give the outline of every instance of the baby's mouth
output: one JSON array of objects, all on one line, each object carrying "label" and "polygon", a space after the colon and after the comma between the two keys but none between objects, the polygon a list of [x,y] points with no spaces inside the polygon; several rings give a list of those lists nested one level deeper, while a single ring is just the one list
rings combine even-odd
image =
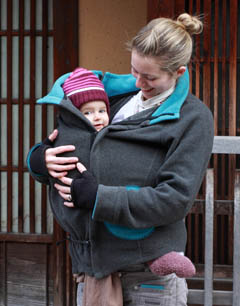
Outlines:
[{"label": "baby's mouth", "polygon": [[94,125],[95,128],[98,129],[103,127],[103,124],[98,124]]}]

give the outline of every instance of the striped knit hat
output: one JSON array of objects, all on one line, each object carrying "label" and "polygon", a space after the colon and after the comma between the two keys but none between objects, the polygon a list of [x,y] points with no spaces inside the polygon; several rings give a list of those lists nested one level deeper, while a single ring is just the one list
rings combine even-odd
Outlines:
[{"label": "striped knit hat", "polygon": [[79,109],[83,104],[88,102],[95,101],[102,101],[106,103],[108,115],[110,110],[108,97],[105,91],[102,83],[95,74],[88,70],[83,68],[76,68],[65,81],[62,87],[66,96],[72,101],[73,105]]}]

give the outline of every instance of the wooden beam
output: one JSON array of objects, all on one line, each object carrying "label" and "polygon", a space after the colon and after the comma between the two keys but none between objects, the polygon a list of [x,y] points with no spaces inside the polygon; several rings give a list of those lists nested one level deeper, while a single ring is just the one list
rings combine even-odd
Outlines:
[{"label": "wooden beam", "polygon": [[[232,305],[232,291],[227,291],[213,290],[213,305],[226,305],[224,306]],[[188,294],[188,304],[201,305],[205,304],[204,303],[204,292],[203,290],[199,290],[189,289]]]},{"label": "wooden beam", "polygon": [[[54,78],[56,79],[60,76],[68,72],[71,72],[78,64],[78,1],[76,0],[70,2],[65,0],[53,0],[53,12],[54,34]],[[71,25],[76,25],[74,27]]]},{"label": "wooden beam", "polygon": [[212,153],[219,154],[240,154],[240,136],[215,136],[214,138],[214,142],[213,146]]},{"label": "wooden beam", "polygon": [[0,241],[3,242],[3,241],[8,242],[17,242],[36,243],[53,243],[53,235],[47,234],[35,234],[17,233],[18,234],[12,233],[0,233]]}]

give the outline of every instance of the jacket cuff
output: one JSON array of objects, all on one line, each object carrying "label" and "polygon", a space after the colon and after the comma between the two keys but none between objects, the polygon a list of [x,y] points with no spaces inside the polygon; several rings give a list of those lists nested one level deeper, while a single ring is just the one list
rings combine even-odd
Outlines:
[{"label": "jacket cuff", "polygon": [[94,206],[92,215],[92,219],[95,221],[104,221],[112,223],[117,223],[119,220],[119,211],[120,207],[117,207],[116,203],[118,203],[120,196],[120,202],[124,203],[124,199],[127,191],[125,187],[113,186],[107,186],[100,184],[99,183],[96,198]]},{"label": "jacket cuff", "polygon": [[29,165],[31,169],[31,171],[38,175],[41,175],[48,176],[48,170],[46,166],[45,155],[45,151],[49,148],[51,148],[52,143],[47,137],[41,144],[32,151],[30,156],[29,159]]}]

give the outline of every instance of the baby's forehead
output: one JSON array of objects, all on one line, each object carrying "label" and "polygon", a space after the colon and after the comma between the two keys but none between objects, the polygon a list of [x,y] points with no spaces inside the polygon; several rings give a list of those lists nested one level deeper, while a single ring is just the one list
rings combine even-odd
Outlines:
[{"label": "baby's forehead", "polygon": [[83,104],[82,103],[81,109],[92,109],[107,108],[106,103],[104,101],[100,101],[96,100],[98,101],[90,101]]}]

